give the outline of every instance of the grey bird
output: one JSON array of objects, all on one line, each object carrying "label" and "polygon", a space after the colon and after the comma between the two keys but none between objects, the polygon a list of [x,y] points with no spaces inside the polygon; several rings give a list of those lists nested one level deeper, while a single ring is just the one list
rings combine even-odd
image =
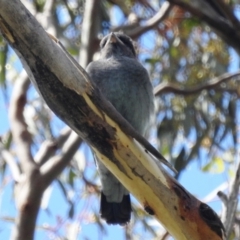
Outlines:
[{"label": "grey bird", "polygon": [[[142,135],[145,134],[149,126],[151,116],[154,108],[153,99],[154,99],[152,86],[147,71],[136,59],[136,54],[133,43],[130,37],[121,33],[110,33],[101,40],[100,44],[101,54],[99,60],[91,62],[86,69],[91,79],[104,95],[112,104],[121,115],[132,125],[134,129]],[[100,160],[96,159],[96,163],[99,171],[102,188],[100,208],[100,215],[109,224],[116,224],[125,225],[130,221],[131,213],[131,205],[129,192],[127,190],[109,170],[102,164]]]}]

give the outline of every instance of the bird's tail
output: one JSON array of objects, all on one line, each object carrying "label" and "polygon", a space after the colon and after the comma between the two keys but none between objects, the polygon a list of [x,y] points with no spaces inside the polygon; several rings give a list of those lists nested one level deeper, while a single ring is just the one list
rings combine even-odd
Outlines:
[{"label": "bird's tail", "polygon": [[107,223],[110,224],[118,224],[123,226],[127,224],[130,220],[131,214],[131,206],[130,195],[128,194],[123,196],[123,198],[121,202],[120,203],[112,202],[108,202],[105,195],[102,192],[101,194],[100,213],[101,217],[106,220]]}]

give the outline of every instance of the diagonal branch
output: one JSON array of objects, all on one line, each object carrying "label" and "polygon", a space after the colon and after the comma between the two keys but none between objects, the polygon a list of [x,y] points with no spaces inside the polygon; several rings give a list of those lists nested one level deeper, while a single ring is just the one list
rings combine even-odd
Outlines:
[{"label": "diagonal branch", "polygon": [[194,87],[186,89],[187,88],[177,86],[171,83],[162,83],[158,85],[154,88],[154,92],[155,96],[157,96],[164,93],[173,93],[183,95],[189,95],[198,93],[202,91],[203,90],[209,90],[213,89],[218,86],[222,83],[233,79],[238,80],[240,80],[240,71],[237,72],[232,74],[233,73],[226,73],[207,82],[207,84]]}]

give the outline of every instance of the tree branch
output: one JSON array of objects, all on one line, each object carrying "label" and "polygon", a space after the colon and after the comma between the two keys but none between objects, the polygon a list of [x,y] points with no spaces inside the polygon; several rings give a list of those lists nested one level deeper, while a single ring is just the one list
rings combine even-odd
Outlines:
[{"label": "tree branch", "polygon": [[99,12],[100,14],[99,8],[101,8],[102,2],[103,1],[95,0],[89,0],[85,2],[85,6],[83,22],[82,27],[81,39],[80,56],[79,61],[80,65],[84,68],[86,68],[88,64],[92,59],[94,52],[97,50],[98,46],[97,36],[100,25],[101,20],[100,19]]},{"label": "tree branch", "polygon": [[54,141],[47,140],[41,144],[40,148],[36,155],[35,155],[34,159],[37,164],[41,166],[42,165],[51,157],[55,154],[57,149],[62,149],[63,146],[69,137],[71,133],[71,129],[69,127],[65,127],[60,133],[60,134],[57,139],[53,140]]},{"label": "tree branch", "polygon": [[64,144],[63,146],[62,153],[49,159],[40,169],[40,170],[45,187],[47,187],[63,170],[69,163],[72,159],[78,149],[80,144],[81,144],[82,140],[76,133],[72,131],[70,136]]},{"label": "tree branch", "polygon": [[25,173],[26,173],[36,168],[31,152],[31,147],[32,139],[31,135],[28,130],[23,114],[26,101],[26,93],[28,89],[30,82],[24,70],[19,76],[19,77],[15,83],[11,98],[9,110],[9,114],[11,129],[14,141],[16,143],[17,153],[18,159],[19,157],[21,167]]},{"label": "tree branch", "polygon": [[31,152],[31,147],[32,139],[30,134],[28,131],[23,114],[24,109],[26,102],[26,93],[30,83],[28,78],[24,70],[15,83],[10,104],[9,111],[11,128],[14,141],[16,145],[16,154],[20,161],[20,165],[23,172],[19,178],[16,187],[16,193],[18,197],[17,205],[18,211],[16,222],[12,236],[12,239],[24,240],[25,239],[33,239],[35,224],[35,222],[39,207],[41,198],[41,194],[43,191],[39,185],[39,174],[38,169],[33,159]]},{"label": "tree branch", "polygon": [[42,12],[37,14],[36,18],[41,24],[45,30],[54,35],[56,35],[56,28],[54,26],[54,21],[52,12],[55,2],[54,0],[49,0],[45,2],[43,11]]},{"label": "tree branch", "polygon": [[199,93],[203,90],[209,90],[213,89],[218,86],[222,83],[228,81],[232,79],[240,80],[240,71],[235,72],[237,73],[226,73],[220,76],[208,81],[207,84],[194,87],[187,89],[186,88],[177,86],[171,83],[165,83],[165,82],[160,84],[154,88],[154,92],[155,96],[157,96],[164,93],[169,93],[169,92],[177,94],[185,95],[189,95]]},{"label": "tree branch", "polygon": [[224,204],[225,207],[224,208],[222,216],[222,220],[224,224],[226,232],[227,240],[230,236],[234,225],[235,224],[236,214],[238,203],[238,198],[240,182],[240,164],[239,162],[235,177],[232,184],[230,188],[229,194],[227,197],[224,193],[220,192],[219,191],[218,195],[222,200]]},{"label": "tree branch", "polygon": [[158,12],[151,18],[146,21],[145,24],[141,26],[139,23],[134,27],[131,26],[133,25],[124,25],[119,27],[113,28],[112,32],[113,31],[122,31],[126,34],[130,36],[131,38],[135,39],[142,35],[144,33],[154,28],[161,22],[165,20],[172,8],[172,4],[171,4],[168,2],[164,2]]},{"label": "tree branch", "polygon": [[9,152],[10,151],[4,150],[2,150],[1,153],[4,160],[5,160],[9,167],[11,171],[13,178],[15,182],[19,182],[21,173],[20,174],[20,170],[14,158]]}]

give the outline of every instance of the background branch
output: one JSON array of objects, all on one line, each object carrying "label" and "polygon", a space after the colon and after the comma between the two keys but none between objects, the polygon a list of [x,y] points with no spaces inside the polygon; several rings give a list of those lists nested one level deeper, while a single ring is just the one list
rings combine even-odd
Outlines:
[{"label": "background branch", "polygon": [[3,159],[4,159],[9,166],[10,169],[14,180],[15,182],[19,182],[21,173],[20,172],[19,166],[17,164],[14,158],[9,152],[9,151],[2,149],[1,151]]},{"label": "background branch", "polygon": [[169,92],[177,94],[188,95],[199,93],[203,90],[210,90],[215,88],[221,84],[222,83],[233,79],[239,81],[240,79],[240,71],[237,72],[232,74],[230,73],[226,73],[220,76],[208,81],[206,84],[200,86],[196,86],[188,89],[185,87],[184,86],[180,87],[175,85],[171,83],[166,83],[164,82],[160,84],[154,88],[154,92],[155,96],[157,96],[164,93],[169,93]]},{"label": "background branch", "polygon": [[69,137],[72,131],[69,127],[64,127],[66,128],[63,128],[59,135],[57,139],[51,140],[47,140],[41,144],[40,148],[36,154],[34,158],[35,162],[39,165],[41,166],[42,165],[56,153],[56,150],[61,149]]},{"label": "background branch", "polygon": [[47,187],[63,170],[70,162],[75,154],[79,147],[79,146],[82,142],[81,138],[74,132],[72,131],[70,136],[63,146],[62,153],[49,159],[40,169],[42,178],[44,182],[45,187]]},{"label": "background branch", "polygon": [[25,173],[31,171],[36,168],[31,152],[31,148],[32,138],[30,133],[29,133],[27,125],[26,125],[23,113],[26,102],[26,93],[30,84],[30,82],[24,70],[21,74],[15,83],[10,104],[9,111],[9,115],[12,133],[15,144],[16,142],[17,155],[20,161],[21,167]]},{"label": "background branch", "polygon": [[[136,39],[146,32],[153,29],[157,27],[159,23],[163,22],[166,18],[170,12],[172,8],[172,5],[168,2],[164,2],[159,10],[153,17],[149,19],[142,25],[140,25],[139,21],[137,24],[135,23],[131,24],[132,25],[125,25],[118,27],[112,29],[112,31],[122,31],[126,34],[130,36],[131,38]],[[133,25],[133,24],[134,24],[134,28]]]},{"label": "background branch", "polygon": [[86,68],[88,64],[92,59],[93,55],[96,51],[98,49],[99,43],[97,36],[100,29],[101,17],[99,14],[101,12],[97,10],[102,7],[102,1],[96,0],[89,0],[85,2],[85,4],[84,15],[81,34],[81,44],[79,57],[79,61],[80,65],[84,68]]},{"label": "background branch", "polygon": [[222,220],[224,224],[226,232],[227,239],[229,239],[230,236],[233,229],[234,223],[235,225],[236,214],[238,203],[238,198],[240,182],[240,164],[238,164],[238,166],[235,177],[230,188],[228,196],[221,192],[218,193],[218,196],[222,199],[224,204],[224,208],[222,216]]}]

